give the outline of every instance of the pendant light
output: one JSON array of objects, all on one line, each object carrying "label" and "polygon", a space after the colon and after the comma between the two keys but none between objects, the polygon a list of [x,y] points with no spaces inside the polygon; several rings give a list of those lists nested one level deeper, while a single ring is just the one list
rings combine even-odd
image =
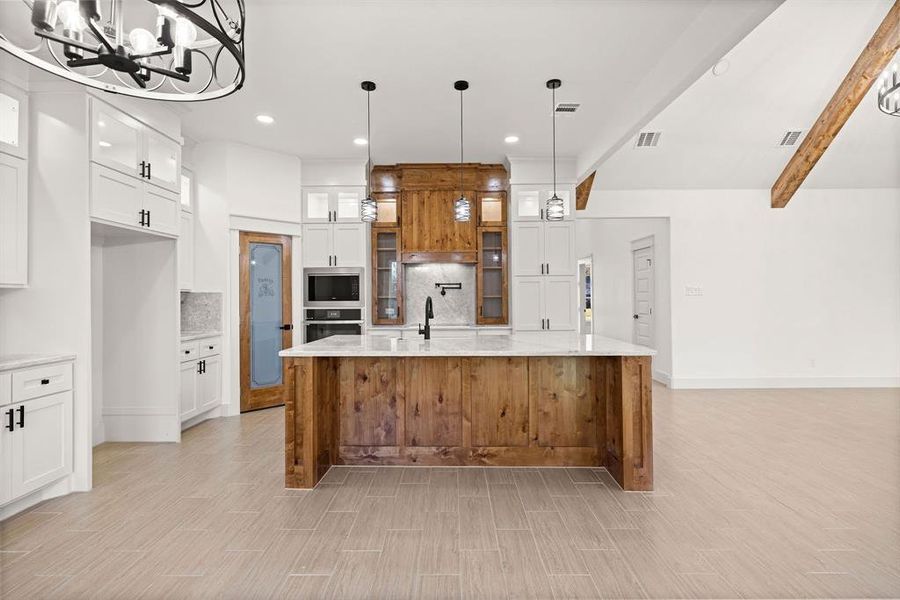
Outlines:
[{"label": "pendant light", "polygon": [[372,171],[371,150],[371,126],[370,103],[370,93],[376,89],[376,83],[369,81],[362,81],[361,88],[366,92],[367,108],[367,135],[366,139],[367,143],[368,157],[366,168],[366,197],[360,202],[360,216],[362,221],[367,222],[373,222],[377,220],[377,204],[375,200],[372,196],[371,187],[371,175]]},{"label": "pendant light", "polygon": [[555,123],[556,113],[555,90],[561,86],[561,80],[557,79],[551,79],[546,82],[547,88],[551,89],[552,99],[551,109],[552,115],[552,148],[553,170],[553,194],[547,201],[546,209],[547,219],[551,221],[556,221],[563,220],[564,216],[564,201],[557,195],[556,156],[556,128]]},{"label": "pendant light", "polygon": [[469,222],[471,210],[469,201],[465,196],[464,192],[463,147],[463,92],[468,89],[469,85],[467,81],[463,80],[459,80],[454,83],[454,89],[460,92],[460,197],[454,202],[454,217],[457,222]]}]

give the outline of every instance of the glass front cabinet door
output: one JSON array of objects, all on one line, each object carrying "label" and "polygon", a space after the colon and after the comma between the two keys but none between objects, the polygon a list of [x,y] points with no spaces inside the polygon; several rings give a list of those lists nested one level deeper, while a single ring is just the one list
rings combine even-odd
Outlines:
[{"label": "glass front cabinet door", "polygon": [[485,325],[499,325],[508,323],[508,290],[507,227],[479,227],[478,232],[478,247],[479,257],[477,269],[477,300],[478,304],[477,323]]},{"label": "glass front cabinet door", "polygon": [[372,275],[373,279],[372,296],[373,324],[380,325],[395,325],[404,323],[402,296],[403,268],[400,258],[400,228],[372,228]]},{"label": "glass front cabinet door", "polygon": [[507,203],[506,192],[499,192],[481,192],[478,196],[478,226],[507,226]]},{"label": "glass front cabinet door", "polygon": [[372,194],[377,206],[377,219],[372,223],[374,227],[399,227],[400,223],[400,210],[399,193],[393,192],[381,192]]}]

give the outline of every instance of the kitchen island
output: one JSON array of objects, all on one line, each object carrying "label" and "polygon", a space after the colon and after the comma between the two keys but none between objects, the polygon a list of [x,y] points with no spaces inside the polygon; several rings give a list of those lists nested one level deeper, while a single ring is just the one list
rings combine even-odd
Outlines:
[{"label": "kitchen island", "polygon": [[600,336],[569,333],[517,334],[434,339],[404,339],[381,336],[334,336],[282,351],[294,389],[285,408],[285,479],[287,488],[312,488],[333,464],[459,466],[605,466],[625,491],[653,489],[651,367],[652,349]]}]

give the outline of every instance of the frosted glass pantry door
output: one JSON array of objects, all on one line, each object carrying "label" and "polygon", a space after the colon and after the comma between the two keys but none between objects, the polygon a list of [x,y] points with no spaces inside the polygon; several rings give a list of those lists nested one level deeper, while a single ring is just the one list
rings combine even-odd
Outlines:
[{"label": "frosted glass pantry door", "polygon": [[250,298],[251,374],[250,389],[280,385],[282,381],[281,358],[277,355],[282,349],[282,323],[281,278],[282,255],[280,245],[261,243],[250,243],[250,279],[251,283]]},{"label": "frosted glass pantry door", "polygon": [[285,399],[289,393],[287,363],[278,355],[280,351],[291,346],[293,341],[293,326],[291,320],[291,259],[292,237],[246,232],[240,232],[240,383],[241,391],[240,404],[242,412],[284,404]]}]

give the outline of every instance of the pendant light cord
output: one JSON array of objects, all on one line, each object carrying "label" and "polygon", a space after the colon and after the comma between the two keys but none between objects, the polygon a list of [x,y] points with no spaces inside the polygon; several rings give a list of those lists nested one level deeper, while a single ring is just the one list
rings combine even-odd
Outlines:
[{"label": "pendant light cord", "polygon": [[370,101],[371,91],[367,91],[367,153],[368,157],[366,178],[367,184],[366,196],[367,198],[371,197],[371,174],[372,170],[371,151],[371,128],[370,105]]},{"label": "pendant light cord", "polygon": [[557,197],[556,174],[556,137],[555,116],[556,112],[555,107],[556,106],[555,99],[555,86],[552,90],[552,103],[551,107],[552,115],[552,136],[553,138],[552,143],[553,165],[552,164],[553,172],[553,187],[554,197]]},{"label": "pendant light cord", "polygon": [[463,143],[464,139],[463,134],[463,90],[460,90],[460,197],[464,197],[463,182],[464,181],[463,174],[463,168],[464,156],[463,151],[464,147]]}]

